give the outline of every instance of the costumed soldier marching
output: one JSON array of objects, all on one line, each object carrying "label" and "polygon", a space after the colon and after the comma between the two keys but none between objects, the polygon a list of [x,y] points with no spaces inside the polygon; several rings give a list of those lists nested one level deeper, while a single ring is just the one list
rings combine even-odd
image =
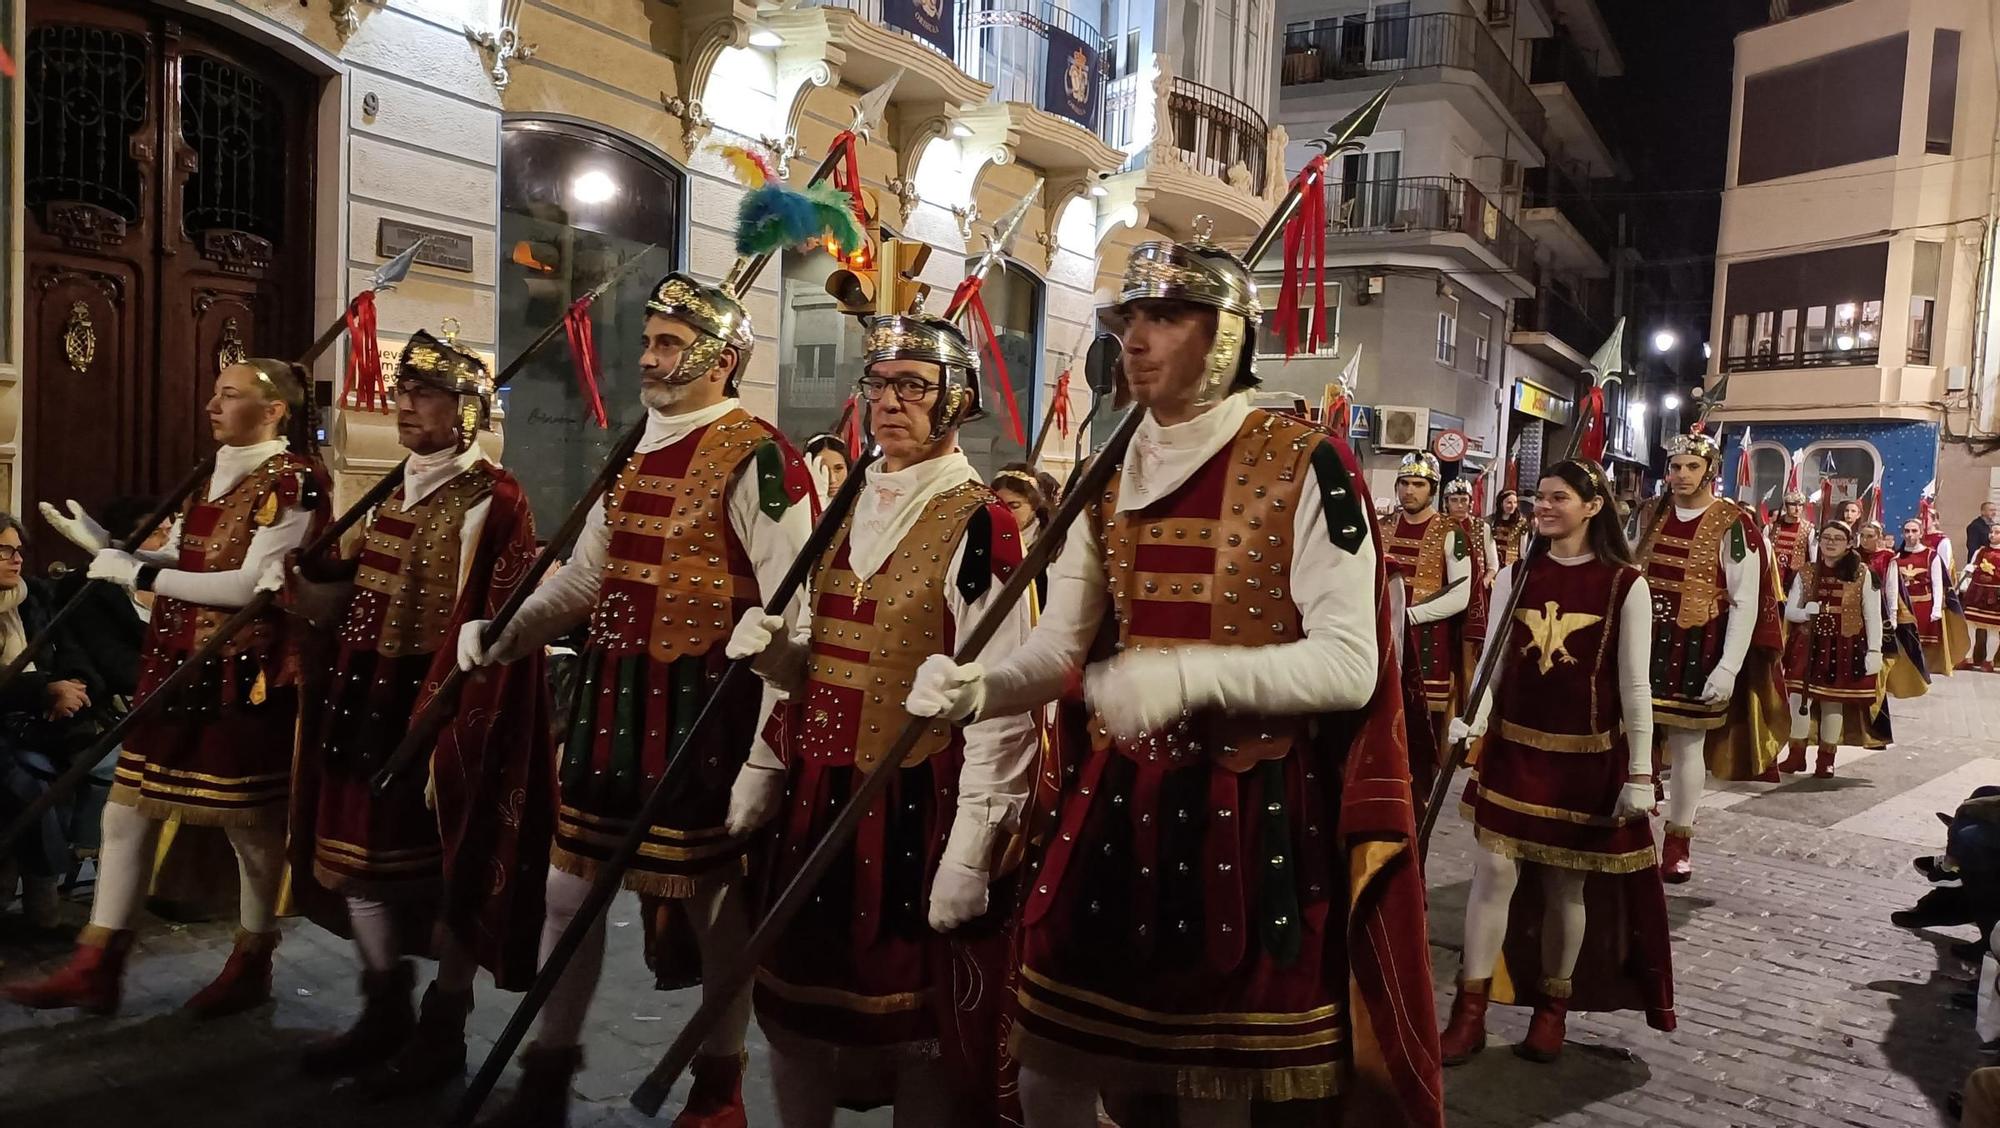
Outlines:
[{"label": "costumed soldier marching", "polygon": [[1510,566],[1520,558],[1528,536],[1528,515],[1523,511],[1517,490],[1505,489],[1500,492],[1491,525],[1500,567]]},{"label": "costumed soldier marching", "polygon": [[1792,488],[1783,496],[1780,517],[1764,530],[1765,539],[1778,572],[1779,592],[1788,592],[1797,576],[1815,556],[1817,543],[1813,525],[1805,519],[1804,512],[1809,498],[1801,491]]},{"label": "costumed soldier marching", "polygon": [[1735,781],[1772,776],[1778,746],[1787,725],[1780,669],[1782,638],[1772,563],[1752,517],[1738,504],[1715,496],[1711,485],[1719,465],[1719,448],[1712,437],[1695,430],[1668,444],[1667,495],[1648,502],[1637,516],[1642,535],[1636,552],[1651,591],[1654,618],[1651,663],[1655,728],[1661,729],[1671,773],[1661,867],[1667,883],[1685,882],[1691,875],[1690,845],[1697,811],[1708,775]]},{"label": "costumed soldier marching", "polygon": [[1470,593],[1462,622],[1462,643],[1459,669],[1463,678],[1475,667],[1486,637],[1490,595],[1500,564],[1495,531],[1485,520],[1472,512],[1472,483],[1461,476],[1445,484],[1443,492],[1446,517],[1456,523],[1471,547],[1472,570],[1469,580]]},{"label": "costumed soldier marching", "polygon": [[1793,773],[1805,771],[1805,747],[1815,706],[1818,711],[1818,754],[1813,775],[1822,779],[1832,777],[1836,748],[1845,732],[1850,744],[1860,745],[1867,734],[1869,719],[1878,707],[1884,631],[1881,599],[1871,570],[1853,547],[1853,537],[1846,525],[1836,520],[1820,529],[1818,552],[1791,583],[1784,613],[1791,626],[1787,647],[1786,678],[1791,717],[1789,753],[1780,770]]},{"label": "costumed soldier marching", "polygon": [[[200,1018],[245,1011],[269,998],[273,952],[279,939],[275,914],[285,870],[285,818],[298,707],[298,666],[283,614],[274,610],[234,637],[201,675],[130,732],[122,749],[105,813],[91,917],[68,966],[44,980],[7,986],[5,995],[32,1008],[78,1007],[96,1014],[116,1011],[136,913],[149,885],[160,827],[169,818],[225,828],[239,864],[240,930],[220,976],[185,1005]],[[313,535],[329,517],[325,475],[313,453],[308,376],[289,362],[255,357],[221,371],[207,408],[214,437],[221,443],[210,477],[183,508],[162,551],[130,554],[112,548],[104,530],[73,506],[69,516],[45,505],[44,515],[77,545],[95,553],[89,576],[156,595],[140,660],[139,697],[150,694],[251,598],[266,569]]]},{"label": "costumed soldier marching", "polygon": [[[467,669],[517,660],[589,621],[575,712],[559,769],[559,803],[542,943],[544,956],[581,906],[597,868],[625,833],[678,741],[727,667],[724,645],[737,618],[777,585],[808,535],[816,512],[810,476],[799,454],[772,425],[744,410],[735,394],[755,341],[749,316],[734,291],[675,272],[658,283],[646,305],[641,395],[648,412],[645,434],[606,498],[592,508],[570,563],[534,593],[488,649],[480,645],[485,619],[467,622],[459,634],[459,664]],[[674,933],[685,920],[707,969],[739,952],[751,925],[745,872],[748,842],[725,827],[732,784],[777,696],[744,679],[742,699],[723,709],[659,823],[652,826],[623,883],[646,898],[675,901]],[[605,925],[600,918],[558,982],[541,1015],[536,1039],[523,1055],[523,1078],[510,1103],[484,1123],[529,1128],[564,1123],[570,1079],[580,1064],[580,1031],[603,964]],[[747,995],[728,1012],[694,1063],[694,1084],[678,1128],[742,1128],[743,1041],[750,1013]]]},{"label": "costumed soldier marching", "polygon": [[1443,518],[1436,507],[1442,478],[1437,458],[1427,452],[1405,454],[1396,472],[1397,509],[1379,524],[1386,568],[1406,583],[1407,623],[1397,627],[1409,633],[1404,651],[1421,687],[1421,702],[1432,737],[1429,747],[1408,750],[1419,797],[1427,795],[1439,766],[1450,761],[1445,742],[1449,715],[1458,709],[1463,688],[1464,656],[1460,639],[1463,616],[1472,599],[1474,544],[1456,522]]},{"label": "costumed soldier marching", "polygon": [[1972,668],[1990,672],[1995,671],[1995,660],[2000,657],[2000,523],[1987,528],[1988,544],[1974,547],[1959,587],[1965,617],[1970,627],[1976,632]]},{"label": "costumed soldier marching", "polygon": [[[936,721],[900,765],[879,762],[907,720],[902,705],[922,662],[989,614],[1023,551],[1017,522],[956,446],[959,428],[981,415],[977,356],[964,335],[949,322],[916,311],[867,317],[860,393],[881,458],[869,465],[858,498],[811,573],[812,613],[796,637],[760,609],[744,617],[729,647],[797,701],[777,742],[783,763],[761,749],[742,770],[731,802],[730,825],[738,834],[770,824],[773,880],[789,882],[867,772],[898,773],[816,895],[757,972],[756,1010],[771,1047],[779,1118],[787,1126],[826,1125],[837,1103],[894,1103],[898,1124],[980,1124],[994,1121],[1000,1072],[1001,990],[1009,968],[1012,876],[1002,858],[1022,823],[1039,745],[1035,721],[1023,708],[994,714],[962,729]],[[1032,607],[1024,599],[1009,607],[982,655],[1001,660],[1027,637]]]},{"label": "costumed soldier marching", "polygon": [[[267,580],[295,611],[323,614],[334,649],[321,699],[309,705],[295,772],[291,826],[294,887],[301,906],[317,923],[354,939],[362,967],[363,1010],[351,1029],[307,1050],[301,1065],[312,1075],[362,1073],[364,1089],[380,1098],[443,1084],[463,1074],[474,973],[483,965],[503,990],[524,990],[536,966],[555,799],[544,674],[538,657],[469,681],[431,754],[426,785],[373,794],[369,782],[455,661],[461,623],[495,613],[524,578],[537,551],[532,515],[519,482],[482,457],[476,438],[490,416],[495,382],[483,360],[421,330],[403,348],[392,376],[398,438],[408,452],[400,486],[370,514],[355,556],[301,561],[289,580],[280,568]],[[413,954],[436,957],[437,975],[415,1010]]]},{"label": "costumed soldier marching", "polygon": [[[1508,569],[1496,585],[1489,644],[1506,646],[1498,687],[1481,698],[1471,724],[1453,719],[1453,741],[1484,736],[1497,718],[1463,798],[1479,846],[1467,909],[1459,989],[1440,1046],[1447,1064],[1460,1064],[1484,1048],[1487,1002],[1532,1002],[1534,1014],[1517,1054],[1544,1063],[1559,1056],[1568,1011],[1639,1009],[1658,1030],[1675,1028],[1666,904],[1647,814],[1654,805],[1650,669],[1653,596],[1633,563],[1603,468],[1593,461],[1567,460],[1551,466],[1540,481],[1535,520],[1550,549]],[[1516,608],[1511,621],[1499,619],[1511,602]]]},{"label": "costumed soldier marching", "polygon": [[1051,574],[1049,605],[1027,647],[997,665],[927,660],[907,705],[912,713],[975,719],[1010,715],[1057,699],[1076,666],[1084,665],[1089,728],[1064,737],[1083,751],[1075,778],[1063,785],[1048,851],[1025,902],[1014,1043],[1029,1128],[1094,1128],[1098,1092],[1123,1123],[1244,1123],[1259,1106],[1281,1103],[1314,1122],[1441,1125],[1441,1098],[1403,713],[1381,560],[1356,462],[1342,443],[1308,426],[1248,405],[1259,304],[1246,266],[1223,249],[1201,243],[1148,243],[1134,250],[1115,312],[1131,396],[1148,411],[1108,488],[1073,527]]},{"label": "costumed soldier marching", "polygon": [[1951,570],[1949,541],[1936,534],[1925,534],[1922,521],[1912,518],[1902,525],[1902,537],[1895,563],[1907,606],[1901,611],[1905,621],[1913,623],[1919,637],[1926,667],[1933,677],[1947,677],[1964,665],[1968,654],[1965,626],[1959,612],[1951,606]]}]

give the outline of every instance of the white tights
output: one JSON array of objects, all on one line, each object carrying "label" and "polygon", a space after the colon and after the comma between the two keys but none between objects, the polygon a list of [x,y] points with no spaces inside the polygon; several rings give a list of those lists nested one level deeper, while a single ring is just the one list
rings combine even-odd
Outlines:
[{"label": "white tights", "polygon": [[[1844,707],[1839,702],[1825,701],[1820,703],[1819,728],[1819,742],[1824,745],[1837,745],[1843,730]],[[1811,717],[1806,711],[1801,695],[1794,693],[1789,696],[1791,719],[1790,740],[1803,742],[1809,734]]]},{"label": "white tights", "polygon": [[[808,1051],[801,1053],[786,1052],[773,1045],[771,1055],[774,1092],[781,1128],[832,1128],[840,1086],[831,1058]],[[938,1063],[922,1063],[897,1070],[892,1119],[893,1128],[930,1128],[959,1123],[959,1092],[950,1071]],[[1089,1127],[1096,1128],[1093,1102]]]},{"label": "white tights", "polygon": [[[1460,981],[1477,981],[1491,978],[1504,944],[1511,901],[1518,881],[1520,865],[1517,861],[1483,848],[1477,855],[1467,907]],[[1585,872],[1541,865],[1545,899],[1542,963],[1545,976],[1565,980],[1572,976],[1581,950],[1585,929]]]},{"label": "white tights", "polygon": [[1664,726],[1665,740],[1671,772],[1667,785],[1667,823],[1673,827],[1693,828],[1707,779],[1704,745],[1706,733],[1700,730]]},{"label": "white tights", "polygon": [[[114,802],[106,804],[101,821],[101,841],[91,916],[91,924],[109,930],[128,930],[150,885],[162,821],[145,816],[131,805]],[[285,872],[285,832],[283,826],[233,826],[225,829],[239,864],[239,924],[246,933],[268,933],[276,930],[275,908]]]},{"label": "white tights", "polygon": [[[384,972],[395,968],[402,949],[398,939],[393,908],[385,903],[358,897],[347,897],[347,903],[351,927],[364,969],[373,972]],[[437,929],[438,961],[436,981],[440,990],[450,994],[464,994],[472,989],[477,969],[475,958],[446,930]]]},{"label": "white tights", "polygon": [[[1027,1128],[1095,1128],[1098,1124],[1098,1088],[1089,1082],[1053,1076],[1023,1066],[1020,1071],[1020,1092]],[[1250,1128],[1252,1109],[1249,1101],[1182,1099],[1177,1102],[1178,1128]],[[785,1128],[796,1128],[788,1122]]]},{"label": "white tights", "polygon": [[[685,905],[704,966],[704,993],[714,989],[719,970],[734,961],[746,949],[751,924],[745,883],[739,879],[716,879],[703,882]],[[601,917],[592,925],[542,1009],[536,1043],[545,1048],[565,1048],[577,1045],[602,968],[605,948],[605,920]],[[546,888],[546,914],[540,949],[541,959],[545,962],[558,939],[580,910],[592,882],[588,879],[551,867]],[[742,1052],[751,1009],[751,994],[747,987],[733,999],[700,1051],[709,1056],[734,1056]]]}]

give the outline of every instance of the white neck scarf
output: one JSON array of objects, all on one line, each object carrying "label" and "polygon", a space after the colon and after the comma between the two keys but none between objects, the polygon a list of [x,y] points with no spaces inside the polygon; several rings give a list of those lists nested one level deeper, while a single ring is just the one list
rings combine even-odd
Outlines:
[{"label": "white neck scarf", "polygon": [[946,490],[977,478],[964,454],[954,451],[894,472],[887,471],[879,461],[869,465],[865,481],[857,499],[849,532],[850,568],[864,582],[878,571],[923,513],[930,500]]},{"label": "white neck scarf", "polygon": [[1234,438],[1251,409],[1245,393],[1229,396],[1192,420],[1162,427],[1149,412],[1135,434],[1120,477],[1117,511],[1121,513],[1142,509],[1172,493]]},{"label": "white neck scarf", "polygon": [[668,414],[649,408],[645,433],[636,449],[640,453],[648,453],[671,445],[701,427],[713,423],[737,408],[740,401],[734,398],[726,398],[713,405],[681,414]]},{"label": "white neck scarf", "polygon": [[456,451],[450,448],[428,454],[411,453],[406,460],[403,486],[405,507],[414,507],[434,491],[471,467],[482,455],[475,444],[462,451]]},{"label": "white neck scarf", "polygon": [[241,446],[223,446],[216,452],[214,472],[211,477],[206,499],[212,501],[225,495],[253,471],[274,456],[288,449],[287,439],[279,438],[264,442]]}]

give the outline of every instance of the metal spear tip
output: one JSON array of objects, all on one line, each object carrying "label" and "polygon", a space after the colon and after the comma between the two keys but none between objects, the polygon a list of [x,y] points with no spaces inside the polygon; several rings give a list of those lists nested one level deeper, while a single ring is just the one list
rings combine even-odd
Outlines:
[{"label": "metal spear tip", "polygon": [[1003,254],[1016,235],[1031,205],[1040,195],[1044,180],[1038,177],[1034,184],[994,226],[990,235],[988,255],[993,256]]},{"label": "metal spear tip", "polygon": [[1320,136],[1307,141],[1308,145],[1319,148],[1323,154],[1330,156],[1344,150],[1358,150],[1377,126],[1382,110],[1391,94],[1402,81],[1400,74],[1362,105],[1345,117],[1334,123]]},{"label": "metal spear tip", "polygon": [[370,289],[377,291],[391,290],[406,277],[412,266],[416,256],[432,237],[424,235],[414,240],[411,245],[394,258],[380,265],[371,276]]},{"label": "metal spear tip", "polygon": [[888,102],[893,91],[903,76],[904,70],[900,67],[889,79],[861,96],[856,102],[850,130],[858,137],[865,139],[871,137],[875,130],[881,127]]}]

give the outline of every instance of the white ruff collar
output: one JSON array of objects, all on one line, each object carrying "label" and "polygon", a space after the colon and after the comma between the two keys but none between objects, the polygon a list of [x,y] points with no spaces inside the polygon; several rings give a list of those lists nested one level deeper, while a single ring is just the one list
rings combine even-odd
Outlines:
[{"label": "white ruff collar", "polygon": [[883,468],[880,462],[870,464],[855,507],[849,534],[850,568],[864,582],[879,570],[924,512],[930,500],[945,491],[977,478],[964,453],[953,451],[892,473]]},{"label": "white ruff collar", "polygon": [[1149,411],[1135,434],[1120,477],[1117,511],[1121,513],[1142,509],[1172,493],[1234,438],[1251,409],[1245,393],[1229,396],[1192,420],[1168,426],[1159,425]]}]

